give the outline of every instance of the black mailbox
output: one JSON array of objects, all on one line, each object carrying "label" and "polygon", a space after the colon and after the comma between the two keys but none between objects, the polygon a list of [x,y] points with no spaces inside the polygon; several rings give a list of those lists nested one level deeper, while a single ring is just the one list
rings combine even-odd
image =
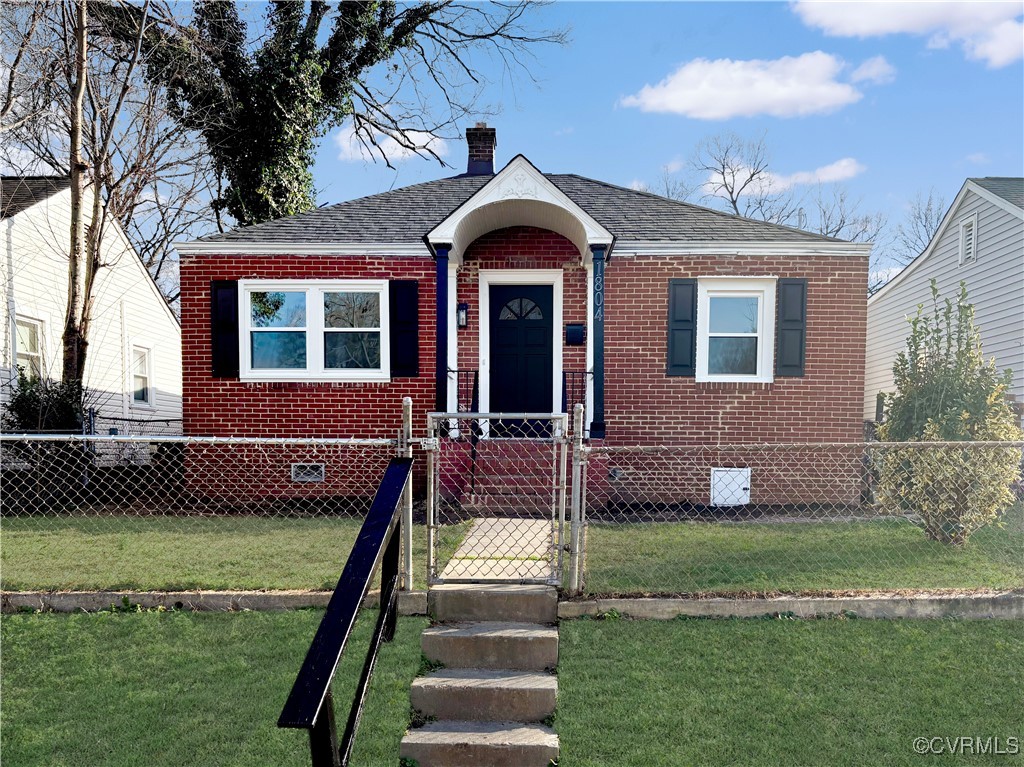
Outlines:
[{"label": "black mailbox", "polygon": [[578,346],[585,344],[585,326],[582,324],[566,324],[565,329],[565,344],[568,346]]}]

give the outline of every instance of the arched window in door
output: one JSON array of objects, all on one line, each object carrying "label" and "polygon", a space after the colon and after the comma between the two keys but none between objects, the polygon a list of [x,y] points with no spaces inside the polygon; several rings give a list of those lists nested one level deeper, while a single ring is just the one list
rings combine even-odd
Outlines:
[{"label": "arched window in door", "polygon": [[499,314],[499,320],[514,320],[518,319],[535,320],[544,320],[541,308],[532,300],[528,298],[515,298],[506,303],[501,310]]}]

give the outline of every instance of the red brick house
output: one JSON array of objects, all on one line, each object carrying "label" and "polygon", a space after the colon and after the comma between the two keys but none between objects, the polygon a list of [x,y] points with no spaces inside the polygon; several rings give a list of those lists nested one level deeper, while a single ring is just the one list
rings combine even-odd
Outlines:
[{"label": "red brick house", "polygon": [[466,132],[470,152],[467,173],[326,207],[181,245],[181,313],[184,353],[184,428],[191,435],[392,436],[399,427],[402,397],[412,396],[418,428],[429,411],[565,412],[577,401],[585,402],[590,436],[621,444],[796,442],[848,442],[861,440],[868,247],[736,216],[570,174],[543,173],[520,154],[495,173],[495,130],[480,124]]}]

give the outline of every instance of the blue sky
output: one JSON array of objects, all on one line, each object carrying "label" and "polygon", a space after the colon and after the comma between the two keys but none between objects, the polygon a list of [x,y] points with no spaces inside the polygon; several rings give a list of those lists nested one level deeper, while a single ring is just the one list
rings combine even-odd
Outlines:
[{"label": "blue sky", "polygon": [[[775,173],[798,193],[813,187],[800,181],[840,179],[865,211],[882,211],[897,224],[914,194],[934,188],[949,204],[967,176],[1024,175],[1024,85],[1022,3],[855,4],[737,3],[560,2],[537,13],[536,24],[570,28],[569,45],[540,47],[531,68],[537,85],[522,76],[512,85],[496,69],[483,72],[491,81],[481,100],[501,109],[486,120],[497,129],[499,166],[521,152],[545,172],[573,172],[623,185],[656,182],[664,168],[685,163],[700,139],[730,130],[747,139],[766,135]],[[419,158],[404,159],[393,171],[382,164],[342,158],[336,136],[323,141],[315,169],[320,204],[334,202],[464,171],[465,146],[454,141],[445,146],[453,170]]]}]

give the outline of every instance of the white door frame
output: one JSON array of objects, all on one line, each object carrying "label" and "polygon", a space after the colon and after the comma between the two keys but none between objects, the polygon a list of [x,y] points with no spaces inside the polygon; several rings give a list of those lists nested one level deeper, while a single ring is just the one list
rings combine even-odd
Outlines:
[{"label": "white door frame", "polygon": [[491,285],[507,284],[524,285],[551,285],[553,289],[553,338],[552,353],[553,359],[552,402],[551,413],[561,413],[563,358],[563,273],[561,269],[536,269],[514,270],[479,270],[479,405],[481,412],[490,412],[490,385],[489,372],[490,344],[490,320],[489,289]]}]

